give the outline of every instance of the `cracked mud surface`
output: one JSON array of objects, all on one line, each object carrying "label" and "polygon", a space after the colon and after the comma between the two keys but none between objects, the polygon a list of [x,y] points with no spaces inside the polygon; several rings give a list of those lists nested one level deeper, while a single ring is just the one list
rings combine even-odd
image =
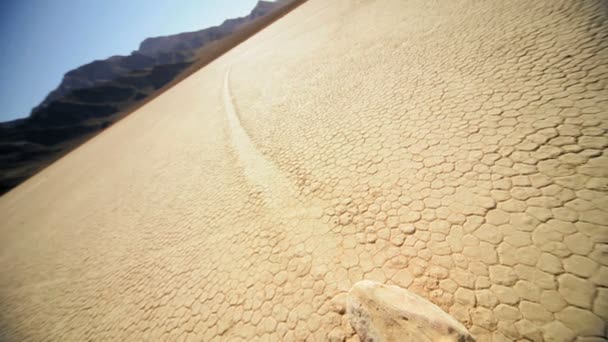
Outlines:
[{"label": "cracked mud surface", "polygon": [[357,280],[370,279],[405,287],[433,301],[464,324],[479,341],[603,341],[606,337],[608,314],[608,62],[608,8],[603,1],[331,1],[311,0],[299,8],[34,177],[0,199],[0,340],[35,340],[356,340],[343,314],[343,295]]}]

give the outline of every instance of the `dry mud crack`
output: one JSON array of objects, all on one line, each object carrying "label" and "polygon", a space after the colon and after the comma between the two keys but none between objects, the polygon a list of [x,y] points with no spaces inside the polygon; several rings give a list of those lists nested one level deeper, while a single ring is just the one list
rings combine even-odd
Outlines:
[{"label": "dry mud crack", "polygon": [[311,0],[26,182],[0,198],[0,340],[169,340],[357,341],[344,315],[344,296],[354,283],[366,279],[405,288],[427,298],[463,323],[478,341],[606,341],[608,312],[608,78],[607,11],[605,1],[468,1],[433,2],[424,0],[332,1]]}]

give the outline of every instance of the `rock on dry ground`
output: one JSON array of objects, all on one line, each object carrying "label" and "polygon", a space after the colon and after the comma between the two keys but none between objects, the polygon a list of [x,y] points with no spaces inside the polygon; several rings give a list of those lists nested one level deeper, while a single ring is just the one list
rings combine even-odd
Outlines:
[{"label": "rock on dry ground", "polygon": [[429,301],[409,291],[397,286],[390,286],[368,280],[364,280],[356,283],[348,293],[347,308],[347,316],[357,335],[364,341],[384,341],[457,342],[473,342],[474,340],[466,328],[451,316]]},{"label": "rock on dry ground", "polygon": [[536,1],[312,0],[0,198],[0,341],[169,340],[358,340],[344,313],[343,298],[354,283],[366,279],[403,287],[431,301],[463,323],[478,341],[598,341],[606,339],[608,287],[608,64],[608,14],[605,1],[540,0]]}]

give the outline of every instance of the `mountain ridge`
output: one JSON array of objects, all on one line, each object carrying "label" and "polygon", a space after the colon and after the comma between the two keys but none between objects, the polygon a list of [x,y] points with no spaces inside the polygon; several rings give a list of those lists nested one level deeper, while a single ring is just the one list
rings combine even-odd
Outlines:
[{"label": "mountain ridge", "polygon": [[271,2],[259,0],[248,16],[225,20],[222,24],[195,31],[155,37],[146,38],[140,43],[138,48],[129,55],[116,55],[103,59],[95,60],[80,66],[65,73],[59,86],[50,92],[41,103],[33,108],[30,114],[74,90],[94,86],[99,82],[111,81],[130,72],[154,67],[158,65],[184,63],[193,60],[196,56],[196,50],[211,42],[227,36],[244,23],[265,15],[270,11],[282,5],[284,1]]},{"label": "mountain ridge", "polygon": [[210,62],[299,5],[306,0],[282,0],[275,2],[259,1],[248,16],[225,20],[221,25],[187,33],[151,38],[145,45],[154,52],[141,53],[139,49],[126,56],[112,56],[103,60],[96,60],[66,72],[60,85],[49,93],[41,103],[33,109],[28,117],[0,123],[0,195],[14,187],[40,170],[134,110],[169,87]]}]

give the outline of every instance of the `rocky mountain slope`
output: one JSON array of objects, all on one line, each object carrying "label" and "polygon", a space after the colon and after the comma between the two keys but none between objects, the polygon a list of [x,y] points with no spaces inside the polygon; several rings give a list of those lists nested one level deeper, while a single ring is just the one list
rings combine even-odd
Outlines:
[{"label": "rocky mountain slope", "polygon": [[267,14],[285,2],[279,2],[259,1],[250,14],[244,17],[226,20],[220,25],[193,32],[188,32],[172,35],[148,38],[141,42],[139,49],[134,51],[129,56],[113,56],[103,60],[97,60],[77,68],[66,73],[60,85],[48,95],[42,103],[34,110],[46,106],[52,101],[68,94],[74,90],[93,86],[100,82],[109,81],[128,74],[134,71],[151,69],[159,65],[178,64],[192,61],[196,57],[198,50],[209,43],[223,38],[232,33],[240,26]]},{"label": "rocky mountain slope", "polygon": [[54,90],[33,110],[28,118],[0,124],[0,193],[6,192],[42,168],[120,118],[147,98],[156,93],[190,68],[201,66],[201,60],[209,62],[236,44],[238,40],[232,39],[223,43],[231,35],[246,37],[256,32],[257,26],[264,25],[270,12],[277,12],[291,2],[287,1],[269,2],[260,0],[250,14],[244,17],[226,20],[221,25],[197,31],[145,39],[137,50],[126,56],[113,56],[104,60],[97,60],[67,72],[59,86]]}]

